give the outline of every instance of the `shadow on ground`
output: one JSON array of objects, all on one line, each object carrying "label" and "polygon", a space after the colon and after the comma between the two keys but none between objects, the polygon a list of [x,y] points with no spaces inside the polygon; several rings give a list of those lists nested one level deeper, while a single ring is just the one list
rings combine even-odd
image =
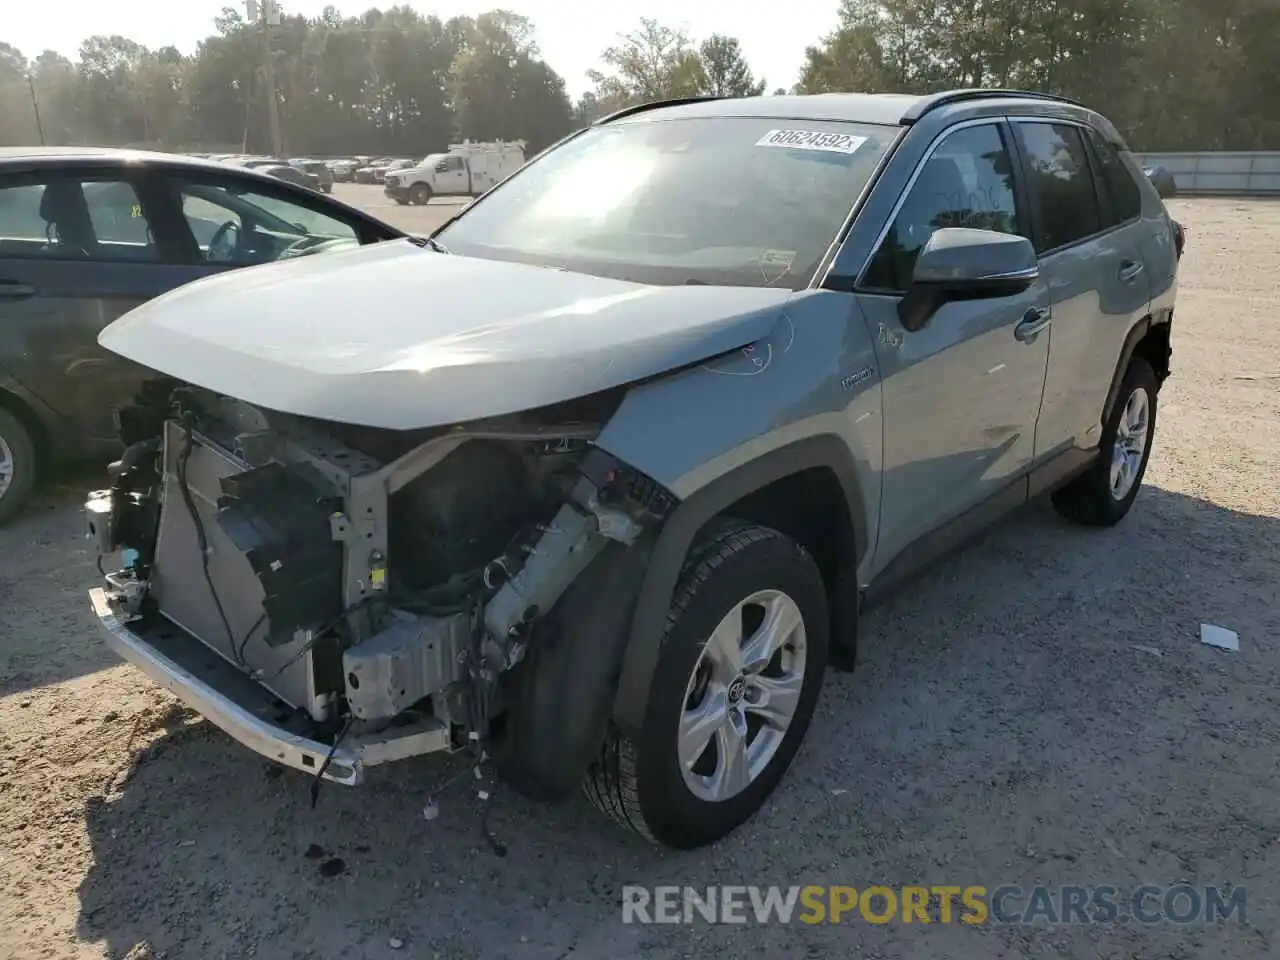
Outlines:
[{"label": "shadow on ground", "polygon": [[105,485],[106,478],[99,468],[81,466],[62,470],[50,480],[20,517],[0,529],[0,597],[5,615],[0,620],[0,697],[91,673],[120,662],[100,643],[85,600],[77,605],[68,602],[74,592],[84,593],[95,581],[95,554],[86,537],[87,529],[80,507],[88,490]]},{"label": "shadow on ground", "polygon": [[[1242,514],[1177,494],[1147,487],[1129,519],[1111,531],[1080,530],[1037,505],[905,588],[866,617],[858,672],[829,679],[806,747],[778,793],[754,821],[712,850],[681,854],[655,850],[609,826],[582,802],[544,808],[499,790],[491,822],[510,850],[500,859],[487,846],[466,777],[442,798],[438,820],[424,820],[423,803],[458,764],[425,758],[378,770],[359,791],[327,785],[311,811],[306,778],[264,764],[205,723],[169,716],[169,731],[138,755],[131,775],[107,800],[93,799],[86,812],[94,861],[80,888],[79,935],[121,956],[143,944],[176,957],[386,957],[392,937],[415,957],[854,956],[968,958],[1261,956],[1276,948],[1276,909],[1263,901],[1265,880],[1280,873],[1280,812],[1274,803],[1275,744],[1280,737],[1280,659],[1265,643],[1277,634],[1280,520]],[[1138,928],[1128,923],[1066,927],[871,926],[860,920],[839,927],[625,926],[619,920],[623,884],[983,884],[1175,884],[1249,885],[1248,925]],[[1233,655],[1198,644],[1202,620],[1239,630],[1242,650]]]}]

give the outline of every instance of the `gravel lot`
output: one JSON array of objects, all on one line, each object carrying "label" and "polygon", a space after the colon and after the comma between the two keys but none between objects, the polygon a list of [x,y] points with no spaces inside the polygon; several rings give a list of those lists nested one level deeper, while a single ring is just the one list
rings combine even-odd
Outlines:
[{"label": "gravel lot", "polygon": [[393,224],[406,231],[417,233],[428,233],[449,217],[460,210],[467,200],[460,197],[437,197],[425,206],[399,205],[385,195],[381,186],[346,184],[335,184],[333,196],[349,204],[360,207],[373,215]]},{"label": "gravel lot", "polygon": [[[1162,398],[1156,451],[1134,514],[1112,532],[1081,532],[1035,506],[867,616],[860,672],[829,678],[806,748],[775,798],[754,822],[714,850],[684,856],[657,852],[613,829],[583,803],[542,809],[499,792],[491,823],[511,849],[505,860],[490,853],[463,787],[444,795],[439,820],[424,821],[423,802],[455,767],[430,759],[377,770],[361,791],[326,786],[313,812],[305,778],[267,766],[113,659],[95,635],[83,592],[96,578],[76,505],[95,476],[69,478],[32,514],[0,535],[0,813],[0,956],[12,958],[496,958],[774,956],[957,958],[1256,958],[1280,952],[1280,918],[1271,881],[1280,876],[1280,611],[1275,602],[1280,575],[1280,203],[1192,200],[1172,204],[1190,230],[1174,343],[1176,372]],[[1211,926],[984,927],[846,924],[833,927],[639,927],[620,924],[622,884],[1059,884],[1168,885],[1180,882],[1248,885],[1248,922]],[[377,188],[339,187],[339,194],[417,231],[431,228],[449,209],[382,206]],[[1239,631],[1238,655],[1207,648],[1197,641],[1202,620]]]}]

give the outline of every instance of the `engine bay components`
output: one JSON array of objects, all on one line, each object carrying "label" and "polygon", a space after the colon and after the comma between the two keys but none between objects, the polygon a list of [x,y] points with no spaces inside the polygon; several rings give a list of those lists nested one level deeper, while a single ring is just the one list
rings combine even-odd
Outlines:
[{"label": "engine bay components", "polygon": [[223,477],[220,482],[222,495],[217,502],[217,522],[232,544],[245,555],[264,590],[262,605],[268,624],[289,626],[288,633],[272,628],[266,634],[269,644],[289,643],[296,631],[316,630],[334,621],[341,613],[342,546],[331,538],[330,518],[340,506],[340,499],[325,491],[302,470],[273,461],[261,467]]},{"label": "engine bay components", "polygon": [[402,435],[354,430],[272,413],[199,389],[179,387],[166,396],[154,390],[120,417],[132,436],[154,427],[160,434],[135,441],[116,468],[113,489],[92,494],[85,508],[100,554],[125,549],[123,569],[107,576],[107,593],[118,606],[169,622],[324,730],[351,723],[373,725],[361,737],[406,718],[444,726],[454,749],[483,742],[503,705],[497,677],[517,664],[560,598],[611,541],[628,545],[655,516],[648,491],[639,501],[590,444],[598,423],[513,420]]},{"label": "engine bay components", "polygon": [[[600,504],[595,486],[585,477],[578,482],[570,502],[563,504],[532,547],[522,566],[503,583],[485,609],[485,625],[491,638],[501,644],[504,639],[517,640],[538,617],[550,610],[568,587],[603,549],[610,538],[628,544],[641,531],[638,523],[620,511],[604,507]],[[515,659],[508,654],[504,667],[512,666]]]},{"label": "engine bay components", "polygon": [[401,610],[393,610],[388,627],[371,638],[347,648],[342,655],[346,700],[353,715],[362,720],[392,718],[427,697],[466,677],[466,654],[472,630],[471,617],[465,612],[446,617],[420,616]]}]

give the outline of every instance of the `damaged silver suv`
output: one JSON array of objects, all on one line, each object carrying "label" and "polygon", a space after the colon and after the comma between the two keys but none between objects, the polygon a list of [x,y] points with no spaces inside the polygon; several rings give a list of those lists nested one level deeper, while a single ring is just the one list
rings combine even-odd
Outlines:
[{"label": "damaged silver suv", "polygon": [[1162,202],[1106,119],[1066,100],[1010,91],[959,91],[922,97],[846,95],[684,101],[645,105],[605,118],[544,153],[426,240],[402,240],[199,280],[136,309],[101,334],[102,345],[157,372],[137,402],[117,415],[125,452],[86,509],[109,573],[90,598],[112,648],[250,749],[320,779],[356,785],[371,766],[431,752],[470,751],[525,797],[554,801],[581,789],[621,825],[676,848],[710,844],[750,818],[779,783],[806,733],[826,669],[852,668],[862,601],[1029,498],[1049,493],[1062,514],[1089,525],[1116,524],[1134,502],[1152,445],[1158,391],[1168,374],[1177,264],[1174,229]]}]

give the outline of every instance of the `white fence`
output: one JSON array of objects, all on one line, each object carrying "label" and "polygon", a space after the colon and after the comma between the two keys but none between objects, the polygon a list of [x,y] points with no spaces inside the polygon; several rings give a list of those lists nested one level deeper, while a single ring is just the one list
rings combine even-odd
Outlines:
[{"label": "white fence", "polygon": [[1144,153],[1135,155],[1143,166],[1159,165],[1164,167],[1173,175],[1180,195],[1199,195],[1280,196],[1280,152],[1173,152],[1169,153]]}]

